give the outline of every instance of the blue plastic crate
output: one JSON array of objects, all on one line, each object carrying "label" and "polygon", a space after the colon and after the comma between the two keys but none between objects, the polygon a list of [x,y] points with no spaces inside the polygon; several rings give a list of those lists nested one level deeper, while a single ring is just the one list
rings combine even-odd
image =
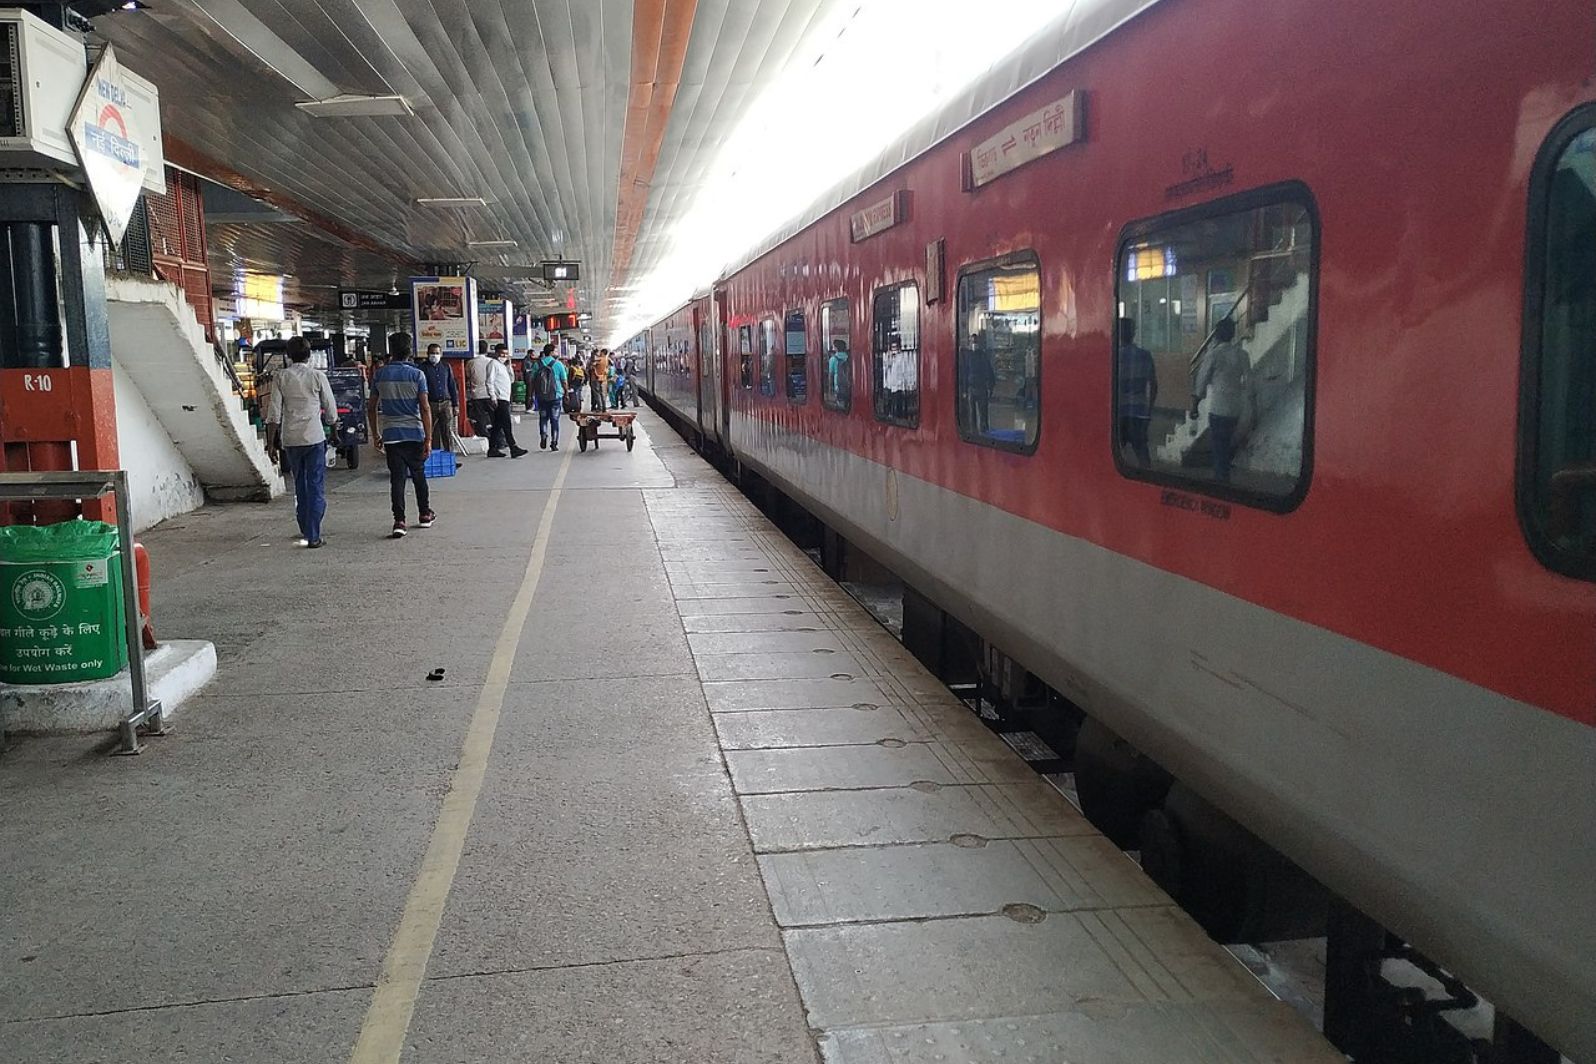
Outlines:
[{"label": "blue plastic crate", "polygon": [[438,450],[433,450],[425,461],[424,466],[425,475],[430,479],[455,476],[457,469],[457,457],[452,451]]}]

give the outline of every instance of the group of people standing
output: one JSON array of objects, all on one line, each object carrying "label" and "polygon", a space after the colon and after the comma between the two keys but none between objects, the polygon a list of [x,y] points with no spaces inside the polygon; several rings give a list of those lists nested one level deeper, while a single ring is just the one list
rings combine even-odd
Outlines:
[{"label": "group of people standing", "polygon": [[[464,391],[437,344],[430,344],[418,365],[409,333],[397,332],[387,338],[387,355],[371,378],[368,417],[372,443],[385,456],[389,472],[393,523],[390,539],[408,535],[407,506],[409,490],[415,491],[419,528],[430,528],[435,522],[425,468],[432,451],[458,452],[455,423],[461,405],[476,434],[488,439],[488,458],[519,458],[530,452],[516,441],[512,408],[515,374],[505,345],[482,350],[466,363]],[[310,348],[304,338],[294,337],[287,346],[288,365],[276,375],[266,411],[269,448],[281,448],[294,481],[296,513],[304,546],[321,548],[325,509],[326,430],[338,420],[337,406],[327,376],[310,365]],[[583,384],[591,391],[591,410],[602,411],[625,398],[625,369],[603,348],[584,361],[579,355],[561,361],[552,342],[520,367],[526,387],[526,407],[538,413],[540,448],[557,451],[562,414],[582,410]]]}]

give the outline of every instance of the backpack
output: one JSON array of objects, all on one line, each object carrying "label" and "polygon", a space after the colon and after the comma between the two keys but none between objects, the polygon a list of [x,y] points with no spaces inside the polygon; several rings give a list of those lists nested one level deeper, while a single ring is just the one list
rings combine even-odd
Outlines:
[{"label": "backpack", "polygon": [[550,405],[555,401],[556,395],[555,375],[551,366],[546,362],[540,360],[533,377],[532,392],[539,406],[544,407]]},{"label": "backpack", "polygon": [[582,400],[581,392],[575,389],[571,389],[566,392],[564,399],[564,408],[567,413],[575,413],[580,412]]}]

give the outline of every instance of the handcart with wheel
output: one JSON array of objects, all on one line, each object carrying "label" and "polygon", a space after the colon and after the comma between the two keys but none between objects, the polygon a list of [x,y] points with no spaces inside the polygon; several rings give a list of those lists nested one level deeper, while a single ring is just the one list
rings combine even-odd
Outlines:
[{"label": "handcart with wheel", "polygon": [[[635,428],[633,423],[637,412],[598,411],[570,412],[570,417],[577,427],[579,450],[586,451],[590,443],[596,451],[600,437],[624,441],[627,450],[632,451],[635,441]],[[614,432],[600,432],[600,426],[606,424],[614,427]]]}]

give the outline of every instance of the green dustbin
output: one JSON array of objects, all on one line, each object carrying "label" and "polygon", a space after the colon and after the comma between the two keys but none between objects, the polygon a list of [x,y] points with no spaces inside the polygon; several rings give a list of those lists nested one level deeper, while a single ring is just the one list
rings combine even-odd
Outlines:
[{"label": "green dustbin", "polygon": [[0,526],[0,682],[48,685],[113,677],[127,665],[123,588],[117,527],[102,522],[77,520],[46,526]]},{"label": "green dustbin", "polygon": [[527,402],[527,383],[523,380],[515,380],[512,385],[512,391],[511,402],[525,406]]}]

